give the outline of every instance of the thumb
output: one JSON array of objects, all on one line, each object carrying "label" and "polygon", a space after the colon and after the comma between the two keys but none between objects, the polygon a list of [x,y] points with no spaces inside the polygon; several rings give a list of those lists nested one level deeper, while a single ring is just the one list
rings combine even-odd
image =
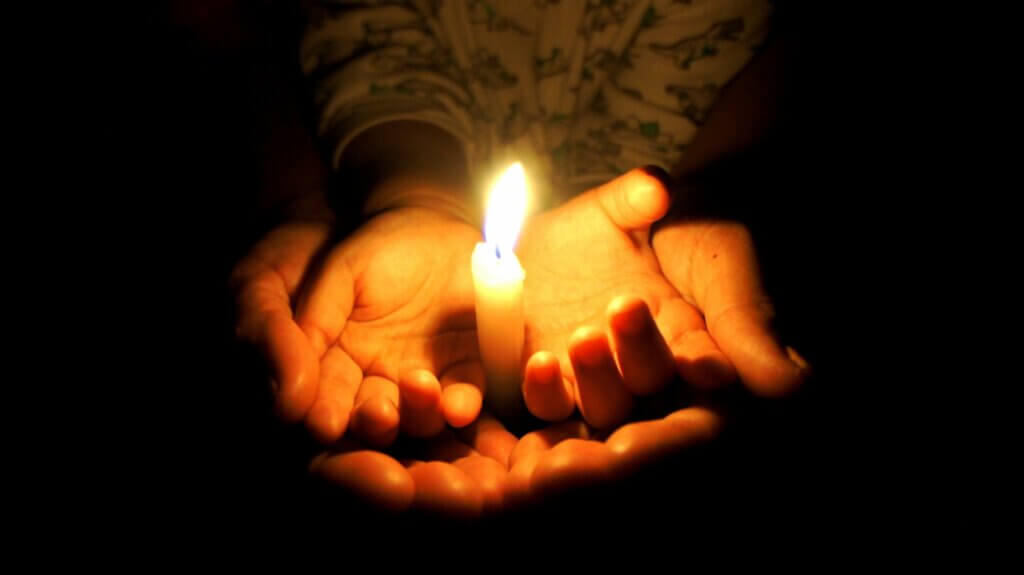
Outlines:
[{"label": "thumb", "polygon": [[275,391],[277,412],[285,421],[293,422],[302,419],[316,398],[319,375],[319,360],[310,342],[293,318],[290,301],[313,255],[327,239],[329,229],[324,225],[294,223],[284,225],[274,230],[256,245],[234,270],[231,281],[236,293],[237,316],[236,333],[239,338],[252,344],[261,351],[268,364],[277,386]]},{"label": "thumb", "polygon": [[595,197],[604,212],[615,225],[624,231],[640,230],[646,228],[664,216],[669,207],[670,201],[669,194],[663,182],[649,170],[635,169],[587,193]]},{"label": "thumb", "polygon": [[777,397],[787,395],[803,384],[810,373],[810,367],[794,350],[781,344],[772,328],[774,309],[762,286],[756,255],[750,231],[736,222],[680,222],[659,229],[653,240],[654,249],[665,276],[682,295],[694,302],[703,314],[711,337],[735,367],[742,381],[757,395]]}]

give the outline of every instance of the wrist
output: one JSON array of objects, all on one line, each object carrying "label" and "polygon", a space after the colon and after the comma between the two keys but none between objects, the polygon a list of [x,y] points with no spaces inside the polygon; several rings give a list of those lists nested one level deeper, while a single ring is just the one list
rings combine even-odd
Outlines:
[{"label": "wrist", "polygon": [[382,180],[372,189],[364,205],[362,213],[365,219],[385,211],[406,208],[418,208],[432,210],[461,220],[475,227],[479,227],[479,217],[468,200],[465,189],[453,186],[409,176],[396,176]]},{"label": "wrist", "polygon": [[377,125],[363,132],[348,144],[341,158],[340,169],[345,186],[353,186],[361,190],[362,197],[357,212],[364,218],[387,210],[404,207],[420,207],[444,212],[471,223],[476,219],[466,193],[470,186],[465,157],[460,141],[450,133],[432,124],[413,121],[394,121]]}]

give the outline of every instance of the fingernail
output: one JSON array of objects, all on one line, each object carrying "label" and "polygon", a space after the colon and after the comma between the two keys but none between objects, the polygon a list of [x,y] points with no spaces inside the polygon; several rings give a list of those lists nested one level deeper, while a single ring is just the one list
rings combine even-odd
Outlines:
[{"label": "fingernail", "polygon": [[791,346],[786,346],[785,349],[788,357],[802,372],[810,372],[811,368],[808,362]]},{"label": "fingernail", "polygon": [[642,167],[639,169],[648,175],[657,179],[668,188],[672,180],[670,174],[663,168],[654,164],[650,164]]},{"label": "fingernail", "polygon": [[793,348],[789,346],[785,346],[785,355],[790,357],[790,361],[794,362],[800,370],[804,378],[808,378],[813,370],[810,363]]}]

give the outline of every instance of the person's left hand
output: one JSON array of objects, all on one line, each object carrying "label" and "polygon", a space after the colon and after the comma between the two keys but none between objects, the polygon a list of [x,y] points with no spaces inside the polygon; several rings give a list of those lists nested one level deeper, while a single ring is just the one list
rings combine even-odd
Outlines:
[{"label": "person's left hand", "polygon": [[577,406],[588,424],[606,430],[623,422],[630,413],[635,395],[649,395],[658,391],[678,373],[688,382],[707,389],[736,379],[734,367],[709,334],[700,311],[685,300],[664,275],[650,241],[650,226],[666,214],[670,197],[661,180],[639,168],[531,219],[525,226],[517,252],[527,272],[524,287],[524,307],[527,323],[526,352],[530,357],[525,369],[523,387],[525,403],[533,414],[550,422],[566,418]]},{"label": "person's left hand", "polygon": [[537,218],[526,228],[521,252],[527,277],[526,302],[530,358],[523,387],[527,405],[536,416],[552,421],[567,417],[577,405],[587,423],[572,420],[523,436],[510,459],[510,498],[538,497],[574,485],[592,484],[628,475],[642,466],[714,437],[723,424],[723,413],[688,400],[660,406],[667,417],[618,426],[631,414],[635,396],[654,394],[678,373],[686,385],[674,389],[708,392],[738,378],[746,391],[764,397],[784,397],[799,388],[810,372],[807,363],[791,348],[782,345],[771,330],[772,306],[761,285],[752,237],[745,227],[735,222],[682,218],[665,221],[651,238],[650,224],[666,215],[669,195],[660,180],[642,170],[635,170]]}]

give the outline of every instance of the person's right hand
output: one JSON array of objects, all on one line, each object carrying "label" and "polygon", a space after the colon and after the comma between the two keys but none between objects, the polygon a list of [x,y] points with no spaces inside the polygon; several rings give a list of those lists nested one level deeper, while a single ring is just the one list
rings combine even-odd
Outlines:
[{"label": "person's right hand", "polygon": [[470,256],[481,235],[477,228],[446,210],[417,206],[406,206],[382,211],[330,250],[296,304],[295,321],[309,339],[315,356],[321,361],[318,394],[303,397],[303,407],[308,408],[307,426],[322,442],[336,441],[350,426],[357,437],[373,447],[385,447],[394,440],[399,430],[416,438],[439,434],[447,423],[460,428],[472,422],[480,412],[484,389],[484,376],[477,344]]},{"label": "person's right hand", "polygon": [[[433,208],[420,206],[401,206],[379,212],[335,247],[326,246],[329,230],[324,224],[287,223],[264,238],[237,267],[234,277],[239,307],[238,334],[264,351],[277,385],[277,411],[286,422],[304,420],[311,433],[323,443],[335,442],[351,426],[357,437],[373,447],[390,445],[400,428],[409,435],[423,437],[439,434],[446,422],[461,428],[476,419],[482,404],[484,378],[477,347],[470,266],[472,249],[481,236],[478,230],[443,207]],[[315,253],[329,247],[320,264],[311,270]]]}]

